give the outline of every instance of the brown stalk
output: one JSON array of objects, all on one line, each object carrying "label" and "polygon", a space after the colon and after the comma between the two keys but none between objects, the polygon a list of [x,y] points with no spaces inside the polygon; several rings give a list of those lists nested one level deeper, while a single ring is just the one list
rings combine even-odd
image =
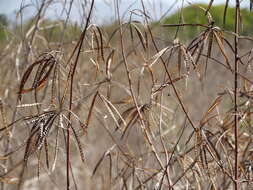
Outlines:
[{"label": "brown stalk", "polygon": [[237,35],[239,35],[239,31],[240,9],[240,1],[238,0],[236,0],[235,16],[235,20],[234,25],[235,26],[234,31],[236,35],[235,34],[234,41],[235,50],[234,57],[235,60],[234,65],[234,109],[234,129],[235,147],[234,154],[235,158],[234,167],[234,188],[235,190],[239,190],[240,189],[239,174],[239,147],[238,140],[239,136],[238,115],[237,117],[238,111],[238,101],[237,97],[238,89],[238,60],[239,56],[238,49],[238,39]]},{"label": "brown stalk", "polygon": [[[142,114],[141,113],[140,108],[135,95],[134,93],[131,76],[130,73],[127,61],[125,54],[125,49],[123,39],[123,32],[122,27],[120,27],[120,40],[121,50],[121,54],[123,58],[123,61],[126,73],[127,73],[128,84],[130,89],[131,95],[133,99],[138,115],[139,119],[140,119],[141,127],[144,132],[144,134],[148,143],[151,148],[152,152],[157,160],[160,166],[164,169],[164,167],[162,163],[154,145],[151,139],[150,135],[145,128],[145,125]],[[118,0],[117,0],[116,4],[117,14],[119,21],[119,26],[123,26],[121,24],[121,23],[119,11],[119,4]]]},{"label": "brown stalk", "polygon": [[[178,100],[180,104],[182,109],[191,125],[191,126],[195,131],[196,129],[196,128],[189,116],[183,103],[175,86],[173,82],[173,80],[169,71],[163,58],[160,55],[159,59],[160,58],[162,62],[168,77],[174,92],[175,93]],[[152,32],[149,26],[147,26],[151,37],[151,39],[156,51],[157,51],[158,54],[159,50],[154,39]],[[143,11],[146,12],[145,9],[144,5],[143,0],[141,0],[142,2]],[[148,22],[147,20],[145,21]],[[144,18],[146,19],[148,18]]]},{"label": "brown stalk", "polygon": [[[69,73],[70,79],[70,87],[69,108],[70,112],[72,109],[73,90],[73,88],[74,76],[81,51],[82,46],[86,32],[90,22],[91,16],[92,11],[94,6],[94,0],[92,0],[88,16],[86,20],[86,24],[81,36],[81,37],[78,43],[77,55],[75,60],[71,67],[72,68]],[[69,173],[70,165],[70,127],[68,123],[67,132],[66,144],[67,154],[67,162],[66,166],[67,180],[67,187],[66,185],[67,190],[70,190],[70,171]],[[69,111],[68,118],[70,122],[71,120],[71,114]]]}]

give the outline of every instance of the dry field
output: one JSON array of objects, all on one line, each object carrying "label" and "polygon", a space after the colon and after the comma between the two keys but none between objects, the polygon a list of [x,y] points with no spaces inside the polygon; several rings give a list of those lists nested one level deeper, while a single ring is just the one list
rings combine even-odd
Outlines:
[{"label": "dry field", "polygon": [[[90,20],[96,4],[94,0],[86,5],[85,21],[81,31],[75,30],[75,26],[68,19],[53,23],[60,26],[58,39],[52,39],[48,28],[52,26],[43,20],[44,13],[53,1],[43,0],[33,21],[24,28],[18,27],[14,30],[8,43],[1,44],[0,63],[0,190],[22,189],[26,190],[45,189],[71,189],[136,190],[140,189],[157,190],[167,189],[176,190],[184,190],[253,189],[252,167],[253,163],[252,125],[253,71],[253,45],[252,36],[240,36],[240,1],[236,0],[234,31],[225,31],[214,25],[209,9],[213,4],[211,0],[207,9],[199,7],[200,11],[206,11],[207,25],[199,25],[195,23],[176,23],[172,25],[155,25],[151,23],[146,7],[142,1],[142,9],[132,11],[139,20],[125,20],[117,19],[112,27],[95,25]],[[164,28],[179,28],[195,25],[204,29],[193,38],[182,42],[175,33],[167,34],[163,32]],[[120,15],[119,2],[115,1],[115,15]],[[71,6],[66,6],[67,13],[71,13]]]}]

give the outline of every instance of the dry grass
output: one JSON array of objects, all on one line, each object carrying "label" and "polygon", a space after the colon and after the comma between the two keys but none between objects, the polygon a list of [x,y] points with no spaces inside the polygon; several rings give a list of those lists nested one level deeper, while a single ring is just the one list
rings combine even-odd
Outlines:
[{"label": "dry grass", "polygon": [[[69,17],[64,21],[59,42],[52,42],[43,36],[43,30],[40,26],[45,11],[53,1],[43,0],[31,28],[19,33],[5,46],[0,55],[1,76],[0,93],[0,102],[1,124],[0,133],[1,189],[132,189],[205,189],[252,189],[252,84],[252,37],[240,36],[239,0],[236,8],[235,31],[223,31],[214,24],[209,9],[213,4],[211,0],[206,12],[208,24],[200,26],[205,30],[186,43],[181,42],[176,35],[172,43],[162,39],[163,34],[158,33],[160,27],[183,27],[198,25],[197,23],[182,23],[170,25],[154,26],[150,21],[143,0],[141,10],[136,10],[131,13],[139,15],[140,22],[134,21],[130,18],[127,22],[118,19],[113,32],[106,32],[105,28],[91,24],[90,20],[95,0],[87,4],[89,13],[85,15],[86,21],[80,36],[74,36],[72,41],[64,41]],[[117,0],[115,7],[117,19],[120,14]],[[67,14],[71,13],[71,1]]]}]

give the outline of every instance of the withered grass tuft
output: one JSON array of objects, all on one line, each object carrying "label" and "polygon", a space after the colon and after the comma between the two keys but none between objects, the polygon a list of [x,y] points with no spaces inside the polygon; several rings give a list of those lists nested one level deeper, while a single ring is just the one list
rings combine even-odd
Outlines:
[{"label": "withered grass tuft", "polygon": [[[83,20],[80,25],[71,23],[70,15],[73,10],[74,0],[61,4],[66,15],[65,20],[51,22],[45,19],[45,13],[53,4],[55,0],[43,0],[38,5],[38,14],[23,28],[22,24],[13,30],[13,35],[1,51],[0,56],[0,172],[1,190],[14,189],[132,189],[169,189],[173,190],[182,189],[253,189],[252,118],[253,82],[252,74],[253,52],[253,40],[251,36],[240,36],[243,26],[243,17],[240,17],[240,0],[235,0],[234,31],[226,31],[216,26],[211,11],[214,1],[210,1],[206,8],[196,4],[196,8],[205,13],[206,24],[194,23],[184,23],[183,12],[179,11],[179,23],[162,24],[163,16],[158,24],[152,23],[152,15],[145,1],[141,0],[141,8],[128,10],[129,17],[121,18],[121,8],[118,0],[113,3],[115,10],[115,19],[111,26],[100,26],[93,23],[92,16],[96,10],[96,0],[81,2],[80,14]],[[184,27],[202,27],[201,32],[185,42],[178,37],[180,32],[184,34]],[[59,32],[59,40],[48,38],[49,31],[54,33]],[[224,26],[226,22],[226,11],[230,1],[224,1]],[[17,16],[21,18],[26,9],[24,4]],[[162,33],[165,27],[167,32],[172,28],[176,28],[176,33]],[[81,32],[70,33],[73,28],[78,28]],[[174,36],[170,42],[166,35]],[[252,8],[251,0],[248,9]]]}]

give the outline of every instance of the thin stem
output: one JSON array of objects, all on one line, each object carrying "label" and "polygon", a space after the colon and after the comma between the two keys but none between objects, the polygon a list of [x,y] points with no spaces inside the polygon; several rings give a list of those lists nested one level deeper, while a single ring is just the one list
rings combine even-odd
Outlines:
[{"label": "thin stem", "polygon": [[150,145],[152,153],[153,153],[160,166],[164,169],[165,169],[153,143],[150,135],[146,129],[145,130],[145,125],[144,120],[142,115],[134,92],[133,85],[131,77],[130,72],[128,65],[127,60],[125,53],[125,48],[123,40],[123,32],[122,27],[119,10],[119,4],[118,0],[116,0],[116,6],[117,16],[119,20],[118,21],[120,28],[119,32],[120,36],[121,56],[122,54],[123,61],[127,76],[129,88],[135,106],[137,111],[137,113],[140,119],[140,124],[149,145]]},{"label": "thin stem", "polygon": [[[164,66],[165,70],[170,82],[174,92],[178,100],[180,105],[188,120],[191,126],[194,130],[195,131],[197,130],[196,126],[195,126],[190,117],[183,102],[180,97],[179,93],[173,82],[171,75],[162,56],[159,57],[162,62],[163,66]],[[152,33],[151,28],[147,25],[148,30],[151,37],[151,39],[157,53],[159,52],[159,50],[157,46]],[[143,0],[141,1],[142,3],[143,11],[146,16],[146,12],[144,5]],[[147,24],[148,22],[146,17],[145,17]]]},{"label": "thin stem", "polygon": [[[87,29],[89,25],[90,20],[92,11],[94,6],[94,0],[91,3],[89,14],[86,21],[86,25],[83,31],[80,39],[78,43],[79,43],[79,45],[77,55],[75,61],[73,65],[73,69],[70,70],[70,92],[69,107],[70,113],[69,111],[68,118],[70,122],[71,120],[72,100],[73,98],[73,85],[74,77],[77,65],[81,51],[82,46]],[[70,153],[70,124],[68,124],[67,137],[67,145],[66,150],[67,148],[67,166],[66,170],[67,176],[67,190],[70,190]]]},{"label": "thin stem", "polygon": [[[238,37],[239,36],[235,35],[234,39],[235,49],[234,47],[235,51],[234,57],[235,55],[234,76],[234,132],[235,144],[235,148],[234,155],[235,153],[234,172],[234,189],[237,190],[239,189],[239,184],[238,177],[239,179],[238,170],[238,156],[239,158],[238,151],[238,123],[237,119],[238,105],[237,99],[238,83],[238,58],[239,60],[238,51]],[[236,0],[236,4],[235,15],[236,15],[235,20],[235,26],[234,30],[236,34],[239,34],[239,18],[240,4],[239,0]]]}]

